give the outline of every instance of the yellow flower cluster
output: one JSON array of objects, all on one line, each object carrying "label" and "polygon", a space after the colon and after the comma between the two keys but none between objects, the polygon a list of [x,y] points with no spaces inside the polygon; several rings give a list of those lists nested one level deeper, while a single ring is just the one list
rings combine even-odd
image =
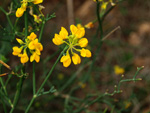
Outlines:
[{"label": "yellow flower cluster", "polygon": [[30,62],[33,62],[35,60],[37,62],[41,61],[40,60],[41,50],[42,52],[43,48],[42,44],[38,42],[37,36],[33,31],[25,40],[25,42],[24,42],[20,39],[16,38],[17,42],[22,46],[20,48],[16,46],[13,47],[13,52],[11,53],[15,56],[21,57],[20,58],[21,63],[23,63],[23,64],[27,62],[28,62],[29,58],[27,54],[27,47],[32,55],[30,57]]},{"label": "yellow flower cluster", "polygon": [[[65,55],[64,54],[60,60],[60,62],[62,62],[64,67],[68,67],[71,63],[71,58],[72,56],[72,60],[75,65],[79,64],[81,63],[81,59],[79,55],[76,53],[75,52],[81,53],[79,54],[83,57],[91,57],[91,53],[90,50],[83,48],[86,47],[88,45],[88,41],[87,38],[83,38],[84,34],[85,36],[85,31],[84,27],[76,27],[75,25],[71,25],[70,27],[71,33],[71,35],[68,35],[68,31],[63,27],[61,27],[61,32],[60,30],[59,34],[55,34],[54,38],[52,40],[55,45],[60,45],[64,43],[68,45],[68,48]],[[71,52],[71,57],[70,55]]]},{"label": "yellow flower cluster", "polygon": [[116,75],[124,74],[125,70],[119,66],[117,65],[114,66],[114,71]]},{"label": "yellow flower cluster", "polygon": [[[101,7],[102,10],[106,10],[108,3],[109,3],[113,6],[116,4],[112,1],[114,0],[109,0],[106,2],[103,0],[98,0],[100,2],[102,2]],[[96,2],[97,0],[96,0],[92,0]]]},{"label": "yellow flower cluster", "polygon": [[43,2],[43,0],[22,0],[21,3],[22,3],[20,8],[17,9],[16,13],[16,17],[21,17],[24,13],[25,12],[29,2],[31,2],[35,4],[39,4]]}]

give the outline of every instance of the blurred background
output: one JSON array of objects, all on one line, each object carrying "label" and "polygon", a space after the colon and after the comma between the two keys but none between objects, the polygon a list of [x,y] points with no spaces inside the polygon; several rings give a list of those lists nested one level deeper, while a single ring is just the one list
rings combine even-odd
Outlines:
[{"label": "blurred background", "polygon": [[[66,106],[67,95],[73,96],[82,100],[86,97],[87,94],[105,93],[107,91],[112,93],[114,89],[114,85],[118,84],[121,75],[116,75],[114,71],[114,66],[117,65],[121,67],[125,70],[124,74],[124,78],[132,78],[136,72],[136,68],[143,66],[145,67],[138,76],[143,81],[124,83],[122,84],[121,88],[123,92],[115,95],[111,97],[107,97],[89,107],[80,113],[100,113],[106,108],[108,108],[108,113],[113,109],[115,113],[150,113],[150,43],[150,0],[125,0],[115,6],[113,10],[107,15],[103,23],[104,36],[119,26],[121,27],[106,38],[96,58],[96,62],[91,72],[87,76],[87,70],[89,70],[93,57],[89,59],[82,59],[82,64],[77,66],[73,65],[67,68],[64,68],[61,63],[58,63],[44,90],[49,90],[53,85],[58,92],[42,96],[36,99],[30,111],[32,113],[60,113],[64,112],[71,113],[68,109],[73,110],[77,108],[74,104],[80,104],[77,102],[69,101]],[[61,27],[62,26],[69,30],[70,24],[77,24],[86,25],[87,23],[96,19],[96,3],[91,0],[45,0],[42,4],[45,8],[43,11],[44,15],[55,13],[56,17],[47,22],[44,28],[44,31],[42,39],[42,43],[44,47],[41,57],[41,62],[36,65],[37,73],[36,71],[37,88],[39,87],[49,70],[52,66],[57,58],[62,48],[53,44],[51,40],[54,36],[54,34],[59,32]],[[4,40],[0,40],[0,57],[16,71],[20,69],[20,62],[18,58],[12,55],[12,47],[17,43],[8,40],[11,39],[11,34],[9,34],[9,26],[5,14],[0,10],[0,38]],[[24,110],[32,97],[32,76],[32,64],[28,62],[26,69],[29,74],[28,78],[25,81],[22,92],[21,99],[16,109],[15,113],[23,113]],[[92,51],[92,54],[97,54],[96,51],[98,46],[94,42],[99,40],[99,34],[97,37],[96,35],[98,27],[98,22],[94,22],[94,27],[90,29],[86,29],[85,37],[89,39],[89,44],[88,48]],[[7,86],[10,97],[12,100],[15,92],[18,79],[15,75]],[[0,0],[0,6],[2,7],[7,11],[9,11],[10,3],[17,0]],[[73,80],[68,86],[64,86],[72,76],[74,76]],[[16,18],[13,13],[11,19],[13,23]],[[18,22],[21,28],[24,25],[22,21]],[[0,113],[3,113],[3,109],[0,105]],[[3,72],[9,71],[3,67]],[[2,78],[6,80],[7,76]],[[28,24],[32,24],[32,22]]]}]

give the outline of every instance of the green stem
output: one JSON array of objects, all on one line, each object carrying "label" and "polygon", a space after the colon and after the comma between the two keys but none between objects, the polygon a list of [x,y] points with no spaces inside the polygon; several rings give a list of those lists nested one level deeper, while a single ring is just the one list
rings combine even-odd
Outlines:
[{"label": "green stem", "polygon": [[16,106],[19,100],[21,94],[24,78],[25,80],[24,76],[22,76],[17,84],[17,89],[13,103],[12,109],[11,109],[10,113],[12,113]]},{"label": "green stem", "polygon": [[13,26],[11,20],[10,22],[9,14],[1,7],[0,6],[0,10],[5,14],[9,24],[12,30],[13,30]]},{"label": "green stem", "polygon": [[6,96],[8,96],[6,89],[6,88],[3,81],[1,77],[0,78],[0,82],[2,86],[2,90],[3,89]]},{"label": "green stem", "polygon": [[39,37],[39,43],[41,41],[44,28],[45,24],[45,17],[42,22],[42,25]]},{"label": "green stem", "polygon": [[102,40],[103,36],[103,32],[102,23],[101,19],[99,15],[100,15],[99,6],[100,8],[100,2],[97,0],[97,16],[99,24],[100,36]]},{"label": "green stem", "polygon": [[25,37],[29,36],[28,35],[28,14],[26,10],[24,15],[25,21]]},{"label": "green stem", "polygon": [[4,110],[5,113],[7,113],[7,109],[4,101],[2,97],[2,95],[0,95],[0,96],[2,103]]},{"label": "green stem", "polygon": [[53,66],[50,70],[48,74],[43,82],[38,90],[36,94],[34,94],[32,100],[31,99],[30,103],[25,111],[25,113],[29,113],[28,112],[35,99],[39,94],[41,90],[44,86],[47,81],[52,73],[56,65],[59,61],[61,57],[64,53],[68,47],[65,47],[62,52],[61,52],[59,56],[55,62]]},{"label": "green stem", "polygon": [[113,6],[111,6],[102,17],[101,21],[102,19],[102,23],[103,22],[105,18],[112,10],[112,8],[113,10],[116,5]]},{"label": "green stem", "polygon": [[96,60],[97,55],[98,55],[103,43],[102,38],[103,40],[103,32],[102,23],[101,19],[99,15],[100,15],[99,6],[100,8],[100,3],[101,2],[97,1],[97,16],[99,24],[100,36],[100,41],[96,51],[93,57],[93,60],[90,66],[85,78],[84,78],[83,82],[87,81],[87,80],[89,77],[91,72],[92,72],[94,65],[94,64]]},{"label": "green stem", "polygon": [[6,13],[6,16],[9,24],[12,30],[14,31],[14,28],[11,21],[10,20],[9,15],[10,14]]},{"label": "green stem", "polygon": [[35,73],[35,60],[33,63],[33,96],[36,92],[36,86]]}]

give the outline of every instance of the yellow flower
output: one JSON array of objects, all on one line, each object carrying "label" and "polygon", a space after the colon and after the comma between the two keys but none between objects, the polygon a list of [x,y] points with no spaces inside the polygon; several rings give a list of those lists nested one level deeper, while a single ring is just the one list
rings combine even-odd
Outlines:
[{"label": "yellow flower", "polygon": [[16,39],[19,44],[23,44],[24,42],[20,39],[16,38]]},{"label": "yellow flower", "polygon": [[37,36],[33,31],[30,35],[31,36],[27,36],[27,37],[30,41],[34,40]]},{"label": "yellow flower", "polygon": [[27,62],[28,62],[29,58],[26,52],[25,52],[22,54],[17,55],[20,57],[21,64],[22,62],[23,64]]},{"label": "yellow flower", "polygon": [[81,47],[86,47],[88,45],[88,41],[87,38],[83,38],[78,41],[80,42],[78,42]]},{"label": "yellow flower", "polygon": [[60,62],[62,62],[64,67],[68,67],[71,63],[71,59],[69,54],[62,56],[62,59],[61,57]]},{"label": "yellow flower", "polygon": [[[12,54],[16,56],[20,57],[21,63],[25,63],[28,62],[29,58],[26,52],[26,49],[29,49],[29,51],[32,55],[30,57],[30,62],[33,62],[35,60],[37,62],[41,61],[40,60],[41,51],[43,50],[43,47],[41,43],[40,42],[39,43],[36,35],[33,31],[30,35],[31,36],[26,36],[28,37],[24,40],[26,41],[24,42],[20,39],[16,38],[16,39],[21,46],[19,49],[17,46],[13,47],[13,52]],[[22,54],[21,54],[22,49],[24,49],[23,51],[25,52]]]},{"label": "yellow flower", "polygon": [[101,8],[102,10],[106,10],[108,3],[109,2],[102,2]]},{"label": "yellow flower", "polygon": [[55,45],[59,45],[63,44],[63,40],[61,36],[57,34],[55,34],[55,36],[52,40]]},{"label": "yellow flower", "polygon": [[75,65],[80,64],[81,63],[81,59],[79,55],[75,53],[74,53],[72,57],[72,60]]},{"label": "yellow flower", "polygon": [[[61,32],[60,30],[59,34],[55,34],[55,36],[52,40],[55,45],[59,45],[63,44],[63,43],[68,45],[68,48],[66,52],[66,55],[62,56],[61,60],[59,61],[62,62],[64,67],[68,67],[71,63],[71,57],[73,62],[76,65],[81,63],[81,59],[79,55],[75,53],[76,50],[79,54],[80,51],[82,54],[81,56],[86,57],[91,57],[91,52],[89,50],[85,49],[83,47],[86,47],[88,43],[88,40],[85,38],[81,38],[83,37],[85,33],[85,30],[82,26],[82,28],[74,26],[76,25],[71,25],[70,27],[71,33],[72,34],[68,36],[68,34],[67,30],[63,27],[61,27]],[[86,51],[84,52],[83,53],[83,49]],[[70,54],[71,52],[71,56],[70,58]]]},{"label": "yellow flower", "polygon": [[81,88],[85,88],[86,87],[86,83],[80,82],[78,84]]},{"label": "yellow flower", "polygon": [[40,54],[36,52],[34,52],[30,57],[30,62],[33,62],[34,60],[38,63],[40,60],[40,55],[39,57]]},{"label": "yellow flower", "polygon": [[43,2],[43,0],[34,0],[33,3],[35,4],[39,4]]},{"label": "yellow flower", "polygon": [[111,0],[108,1],[110,2],[113,7],[115,4],[112,0]]},{"label": "yellow flower", "polygon": [[78,28],[82,28],[84,27],[80,24],[77,24],[77,28],[80,29]]},{"label": "yellow flower", "polygon": [[125,70],[117,65],[114,66],[114,71],[116,75],[119,75],[124,73],[125,71]]},{"label": "yellow flower", "polygon": [[38,16],[34,14],[33,13],[34,21],[38,23],[42,22],[41,18],[39,17],[41,16]]},{"label": "yellow flower", "polygon": [[74,25],[71,25],[70,28],[71,31],[73,35],[74,35],[78,38],[80,38],[84,36],[85,34],[85,30],[82,26],[82,28],[78,28]]},{"label": "yellow flower", "polygon": [[59,73],[57,76],[57,77],[59,80],[63,80],[64,78],[64,74],[63,73]]},{"label": "yellow flower", "polygon": [[16,12],[16,17],[21,17],[24,13],[25,9],[23,8],[18,8]]},{"label": "yellow flower", "polygon": [[12,54],[15,56],[17,56],[21,53],[22,49],[18,48],[20,47],[15,46],[14,45]]},{"label": "yellow flower", "polygon": [[82,48],[81,52],[81,56],[84,57],[91,57],[91,52],[87,49]]},{"label": "yellow flower", "polygon": [[22,9],[26,10],[28,4],[29,3],[25,1],[25,2],[22,3],[21,6]]},{"label": "yellow flower", "polygon": [[94,26],[93,22],[89,22],[89,23],[85,25],[85,28],[90,29],[94,27]]},{"label": "yellow flower", "polygon": [[59,38],[63,39],[67,39],[68,34],[67,30],[63,27],[61,27],[61,32],[60,30],[59,34],[61,37]]}]

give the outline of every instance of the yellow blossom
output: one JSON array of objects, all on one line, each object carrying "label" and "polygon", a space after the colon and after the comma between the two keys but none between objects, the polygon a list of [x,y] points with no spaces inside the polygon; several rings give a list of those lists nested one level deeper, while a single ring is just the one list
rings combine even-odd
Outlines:
[{"label": "yellow blossom", "polygon": [[119,66],[117,65],[114,66],[114,71],[116,75],[124,74],[125,70]]},{"label": "yellow blossom", "polygon": [[[76,65],[81,63],[81,59],[79,55],[76,53],[75,52],[75,51],[79,53],[80,52],[85,55],[81,55],[81,56],[86,57],[91,57],[91,52],[89,50],[83,48],[84,47],[86,47],[88,43],[88,42],[87,38],[81,38],[83,37],[85,33],[85,30],[82,26],[82,28],[74,26],[76,25],[71,25],[70,27],[71,35],[68,35],[68,34],[67,30],[63,27],[61,27],[61,32],[60,30],[59,34],[55,34],[54,38],[52,40],[55,45],[59,45],[63,44],[63,43],[68,45],[68,48],[66,52],[66,55],[63,55],[60,61],[61,62],[62,62],[64,67],[68,67],[71,63],[71,58],[73,62]],[[85,53],[81,52],[83,51],[83,49],[85,50]],[[70,54],[71,52],[71,56]]]},{"label": "yellow blossom", "polygon": [[62,59],[61,57],[60,62],[62,62],[64,67],[68,67],[71,63],[71,59],[69,54],[62,56]]},{"label": "yellow blossom", "polygon": [[80,29],[78,28],[82,28],[84,27],[80,24],[77,24],[77,28]]},{"label": "yellow blossom", "polygon": [[26,52],[25,52],[22,54],[17,55],[20,57],[21,64],[22,62],[23,64],[27,62],[28,62],[29,58]]},{"label": "yellow blossom", "polygon": [[59,80],[63,80],[64,76],[64,74],[63,73],[59,73],[57,76],[57,77]]},{"label": "yellow blossom", "polygon": [[71,25],[70,28],[71,31],[73,35],[74,35],[78,38],[80,38],[84,36],[85,34],[85,30],[82,26],[82,28],[78,28],[74,25]]},{"label": "yellow blossom", "polygon": [[68,34],[67,30],[63,27],[61,27],[61,32],[60,30],[59,34],[61,37],[61,39],[66,39],[68,35]]},{"label": "yellow blossom", "polygon": [[72,60],[75,65],[80,64],[81,63],[81,59],[79,55],[75,53],[74,53],[72,57]]},{"label": "yellow blossom", "polygon": [[94,26],[93,22],[89,22],[89,23],[85,25],[85,28],[90,29],[94,27]]},{"label": "yellow blossom", "polygon": [[52,40],[55,45],[59,45],[63,44],[63,40],[61,36],[57,34],[55,34],[55,36]]},{"label": "yellow blossom", "polygon": [[21,17],[23,14],[25,10],[24,8],[18,8],[16,12],[16,17]]},{"label": "yellow blossom", "polygon": [[23,44],[24,42],[20,39],[16,38],[16,39],[19,44]]},{"label": "yellow blossom", "polygon": [[112,0],[111,0],[108,1],[110,2],[113,7],[115,4]]},{"label": "yellow blossom", "polygon": [[41,16],[38,16],[34,14],[33,13],[34,21],[38,23],[42,22],[41,18],[39,17]]},{"label": "yellow blossom", "polygon": [[25,2],[22,3],[21,6],[22,9],[26,10],[28,4],[29,3],[25,1]]},{"label": "yellow blossom", "polygon": [[84,57],[91,57],[91,52],[87,49],[82,48],[81,52],[81,56]]},{"label": "yellow blossom", "polygon": [[43,0],[34,0],[33,3],[35,4],[39,4],[43,2]]},{"label": "yellow blossom", "polygon": [[43,45],[42,47],[41,43],[38,42],[38,39],[34,39],[36,40],[31,41],[28,46],[29,49],[33,50],[37,50],[42,51],[43,49]]},{"label": "yellow blossom", "polygon": [[87,38],[83,38],[78,41],[80,42],[78,42],[81,47],[86,47],[88,45],[88,41]]},{"label": "yellow blossom", "polygon": [[102,10],[106,10],[108,3],[109,2],[102,2],[101,8]]},{"label": "yellow blossom", "polygon": [[78,84],[81,88],[85,88],[86,87],[86,83],[80,82]]},{"label": "yellow blossom", "polygon": [[28,39],[32,41],[33,40],[38,36],[33,32],[29,35],[31,36],[27,36]]},{"label": "yellow blossom", "polygon": [[[24,42],[20,39],[16,38],[16,39],[21,46],[20,48],[16,46],[14,47],[13,48],[13,52],[12,54],[16,56],[20,57],[21,64],[22,62],[23,64],[27,62],[28,62],[29,58],[26,52],[26,49],[29,49],[29,51],[32,55],[30,57],[30,62],[33,62],[35,60],[37,62],[41,61],[40,60],[41,51],[43,50],[43,47],[41,43],[40,42],[39,43],[36,35],[33,31],[25,40],[25,42]],[[23,52],[24,50],[23,55],[21,52],[23,48],[24,49]]]},{"label": "yellow blossom", "polygon": [[33,62],[34,60],[38,63],[40,60],[40,55],[39,57],[40,54],[36,52],[34,52],[30,57],[30,62]]},{"label": "yellow blossom", "polygon": [[18,48],[20,47],[14,46],[13,49],[13,53],[11,53],[15,56],[17,56],[21,53],[22,49]]}]

